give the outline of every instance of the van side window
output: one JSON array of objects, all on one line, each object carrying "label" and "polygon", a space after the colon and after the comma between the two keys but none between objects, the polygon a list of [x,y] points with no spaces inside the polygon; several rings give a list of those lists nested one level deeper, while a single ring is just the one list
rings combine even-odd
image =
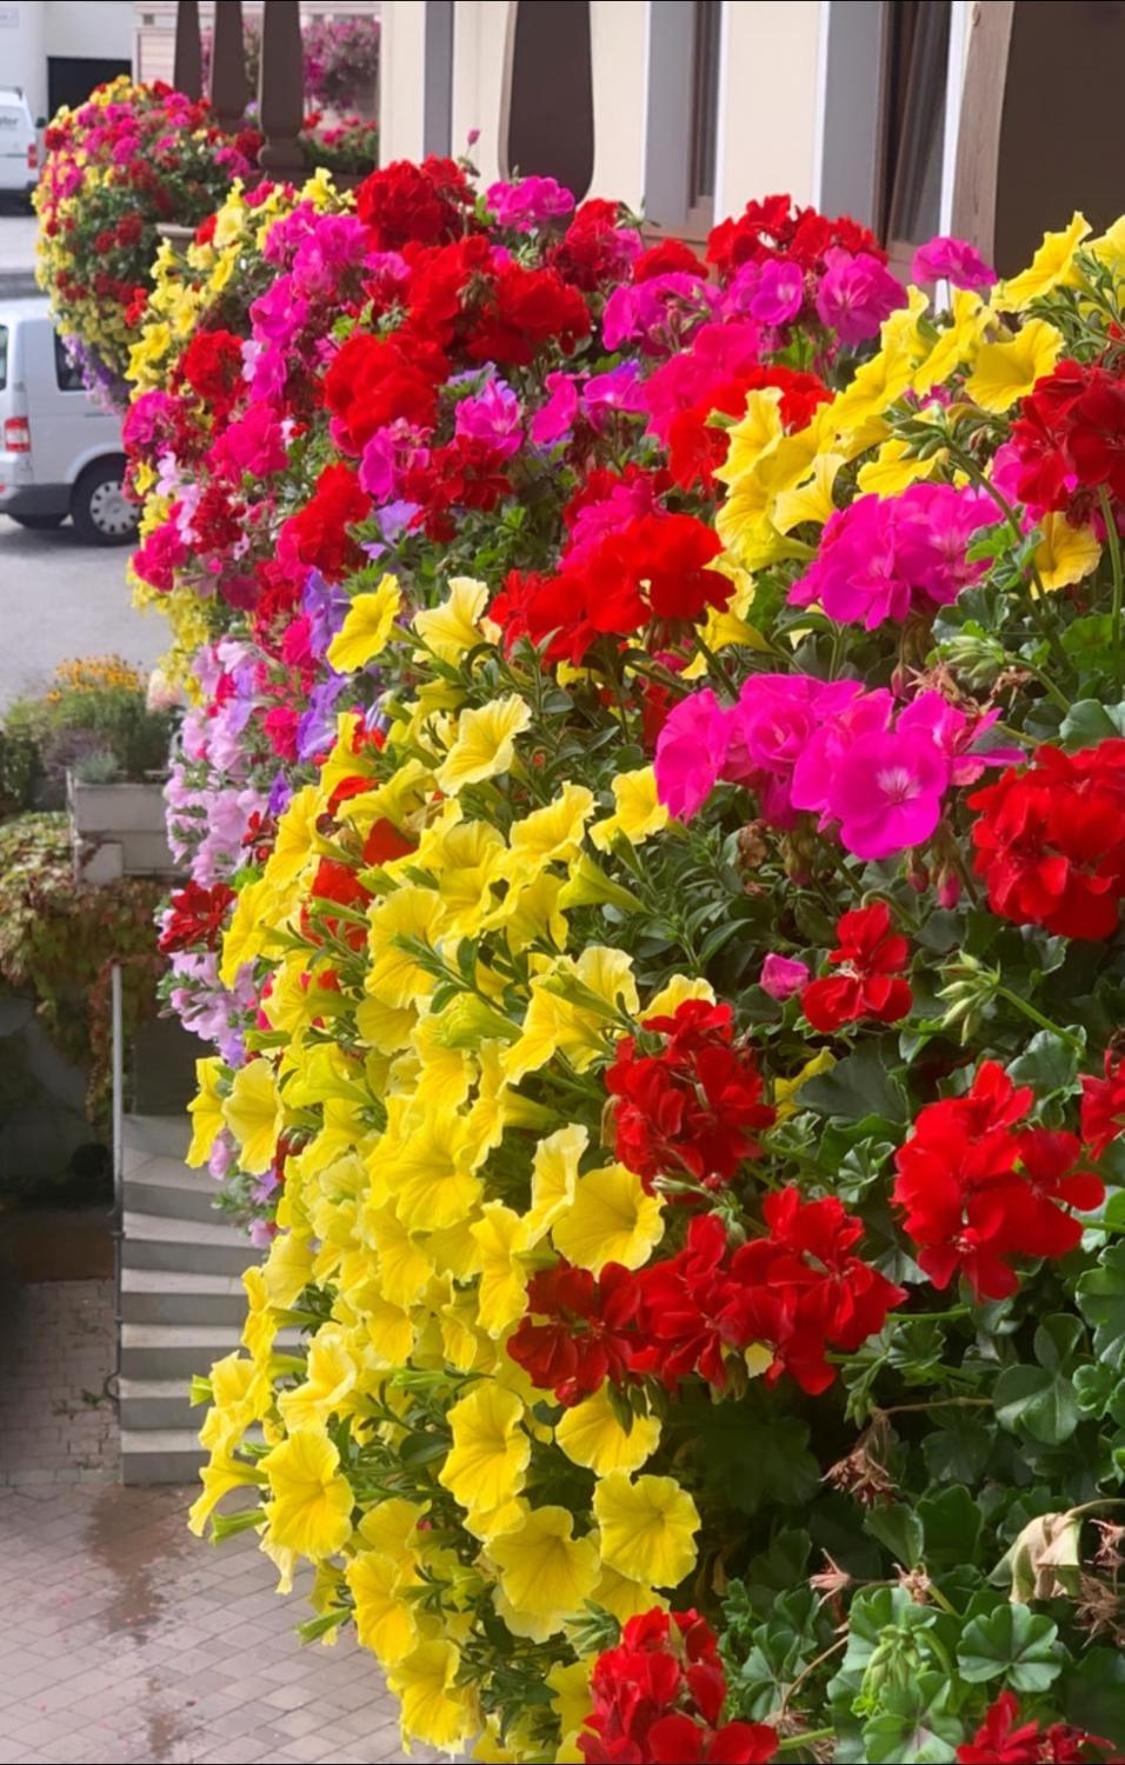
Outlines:
[{"label": "van side window", "polygon": [[71,360],[64,344],[58,334],[54,332],[54,347],[57,387],[64,392],[82,392],[84,388],[81,372]]},{"label": "van side window", "polygon": [[7,327],[0,325],[0,391],[6,390],[7,383],[8,353],[9,343],[9,335]]}]

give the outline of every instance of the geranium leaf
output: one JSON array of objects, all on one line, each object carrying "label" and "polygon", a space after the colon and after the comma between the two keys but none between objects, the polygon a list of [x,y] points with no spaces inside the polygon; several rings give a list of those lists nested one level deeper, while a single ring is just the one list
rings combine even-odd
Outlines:
[{"label": "geranium leaf", "polygon": [[1094,1330],[1094,1351],[1099,1360],[1119,1370],[1125,1367],[1125,1244],[1116,1244],[1103,1251],[1100,1265],[1083,1276],[1077,1284],[1077,1296],[1079,1307]]},{"label": "geranium leaf", "polygon": [[1002,1677],[1008,1687],[1017,1692],[1036,1692],[1045,1690],[1063,1670],[1063,1652],[1057,1643],[1057,1626],[1047,1618],[1017,1604],[1006,1604],[988,1616],[974,1619],[963,1632],[957,1658],[960,1674],[969,1683],[979,1683]]}]

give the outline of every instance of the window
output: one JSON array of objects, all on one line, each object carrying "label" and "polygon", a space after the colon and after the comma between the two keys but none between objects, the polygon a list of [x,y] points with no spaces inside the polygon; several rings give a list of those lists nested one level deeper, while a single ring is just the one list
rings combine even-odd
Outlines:
[{"label": "window", "polygon": [[951,0],[894,0],[887,6],[882,195],[879,224],[895,270],[904,274],[916,247],[940,230],[942,164],[951,17]]},{"label": "window", "polygon": [[8,328],[0,324],[0,391],[5,390],[7,385],[7,377],[9,338]]},{"label": "window", "polygon": [[695,0],[692,64],[691,153],[688,188],[688,230],[694,236],[702,236],[713,226],[716,173],[721,11],[721,0]]},{"label": "window", "polygon": [[56,379],[59,390],[65,392],[83,392],[84,386],[81,372],[71,359],[62,340],[57,333],[53,333]]},{"label": "window", "polygon": [[644,201],[646,220],[665,231],[699,241],[705,237],[713,222],[716,185],[722,0],[651,0],[650,13],[647,125]]}]

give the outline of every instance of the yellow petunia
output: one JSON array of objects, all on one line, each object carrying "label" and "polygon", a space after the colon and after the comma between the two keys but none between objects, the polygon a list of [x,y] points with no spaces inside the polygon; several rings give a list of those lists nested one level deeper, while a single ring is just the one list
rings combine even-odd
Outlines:
[{"label": "yellow petunia", "polygon": [[646,1194],[640,1178],[621,1164],[615,1163],[577,1178],[572,1206],[553,1224],[552,1235],[557,1250],[573,1263],[598,1275],[607,1263],[616,1262],[629,1269],[641,1268],[664,1234],[663,1203],[659,1197]]},{"label": "yellow petunia", "polygon": [[272,1166],[282,1117],[281,1103],[272,1063],[260,1057],[252,1060],[235,1074],[230,1093],[221,1105],[222,1119],[240,1145],[239,1162],[244,1170],[253,1175],[262,1175]]},{"label": "yellow petunia", "polygon": [[529,1267],[522,1260],[532,1239],[528,1221],[500,1202],[489,1202],[482,1210],[482,1218],[469,1229],[479,1249],[481,1262],[480,1282],[477,1294],[477,1308],[480,1327],[492,1338],[500,1338],[517,1323],[525,1311]]},{"label": "yellow petunia", "polygon": [[434,655],[446,663],[457,664],[466,653],[482,642],[495,642],[499,635],[499,626],[484,616],[490,593],[485,583],[467,577],[450,578],[448,598],[436,608],[420,611],[414,616],[413,627],[418,636]]},{"label": "yellow petunia", "polygon": [[532,709],[517,694],[502,695],[481,708],[463,710],[457,722],[455,739],[436,775],[437,787],[447,795],[455,795],[466,786],[486,780],[508,771],[513,764],[515,738],[529,727]]},{"label": "yellow petunia", "polygon": [[404,1739],[412,1739],[450,1753],[456,1753],[478,1729],[480,1721],[475,1694],[470,1687],[457,1685],[461,1658],[457,1645],[447,1640],[431,1640],[423,1643],[397,1663],[388,1673],[388,1685],[401,1702],[401,1722]]},{"label": "yellow petunia", "polygon": [[276,841],[268,862],[265,880],[275,888],[283,888],[310,867],[317,856],[316,820],[324,807],[317,786],[308,785],[294,795],[279,822]]},{"label": "yellow petunia", "polygon": [[1073,527],[1062,512],[1049,511],[1040,520],[1043,536],[1034,554],[1034,560],[1043,589],[1053,591],[1080,582],[1096,568],[1101,555],[1101,546],[1093,529],[1089,526]]},{"label": "yellow petunia", "polygon": [[401,592],[396,578],[388,573],[383,576],[374,590],[356,595],[351,601],[342,628],[333,638],[327,650],[327,662],[339,673],[355,673],[384,651],[402,604]]},{"label": "yellow petunia", "polygon": [[372,909],[369,918],[369,946],[372,962],[365,979],[365,989],[384,1009],[403,1010],[434,991],[436,981],[399,940],[416,940],[437,949],[446,924],[446,915],[439,893],[431,888],[407,884]]},{"label": "yellow petunia", "polygon": [[349,1345],[347,1333],[337,1325],[325,1325],[318,1330],[309,1343],[306,1378],[298,1387],[281,1391],[277,1404],[289,1433],[299,1428],[323,1426],[331,1416],[345,1414],[351,1406],[349,1400],[359,1377],[359,1367]]},{"label": "yellow petunia", "polygon": [[1078,247],[1091,231],[1089,224],[1080,212],[1076,212],[1064,232],[1046,234],[1027,269],[1003,283],[993,296],[994,305],[1001,311],[1020,312],[1058,287],[1076,285],[1082,280],[1074,262]]},{"label": "yellow petunia", "polygon": [[589,1134],[585,1126],[570,1124],[541,1140],[537,1145],[532,1164],[531,1207],[526,1219],[529,1230],[538,1235],[548,1230],[573,1204],[580,1160],[589,1143]]},{"label": "yellow petunia", "polygon": [[692,1571],[697,1557],[694,1536],[701,1524],[697,1507],[689,1492],[672,1478],[645,1475],[633,1480],[625,1471],[615,1471],[598,1481],[593,1498],[594,1513],[600,1530],[600,1549],[603,1562],[629,1579],[662,1588],[674,1588]]},{"label": "yellow petunia", "polygon": [[884,442],[875,457],[860,468],[857,477],[857,487],[862,494],[873,493],[881,497],[895,496],[916,481],[930,478],[938,467],[939,455],[933,454],[923,459],[912,453],[906,441],[896,437]]},{"label": "yellow petunia", "polygon": [[273,1544],[290,1549],[315,1562],[339,1552],[351,1536],[354,1499],[349,1482],[340,1474],[339,1451],[326,1435],[317,1430],[299,1429],[275,1447],[260,1461],[274,1498],[265,1504],[268,1536]]},{"label": "yellow petunia", "polygon": [[539,1642],[562,1630],[566,1619],[579,1616],[597,1581],[600,1566],[597,1546],[591,1538],[573,1538],[574,1518],[570,1511],[556,1505],[527,1510],[521,1524],[489,1542],[488,1555],[499,1571],[500,1589],[514,1616],[523,1621],[521,1630]]},{"label": "yellow petunia", "polygon": [[632,1472],[638,1470],[657,1448],[662,1430],[659,1418],[634,1416],[628,1432],[623,1426],[609,1398],[608,1386],[604,1385],[589,1398],[565,1411],[555,1430],[556,1442],[574,1463],[592,1470],[600,1477],[617,1470]]},{"label": "yellow petunia", "polygon": [[1012,404],[1032,391],[1036,382],[1053,370],[1063,345],[1063,336],[1043,319],[1031,319],[1008,341],[985,344],[979,349],[974,370],[965,385],[966,394],[985,410],[996,413],[1007,411]]},{"label": "yellow petunia", "polygon": [[192,1121],[192,1137],[186,1160],[189,1166],[198,1167],[207,1163],[215,1140],[223,1127],[223,1099],[219,1088],[223,1069],[222,1061],[212,1057],[196,1060],[196,1077],[199,1090],[189,1105],[189,1111]]},{"label": "yellow petunia", "polygon": [[630,1619],[656,1607],[666,1609],[669,1601],[647,1584],[633,1580],[603,1562],[602,1573],[593,1595],[593,1603],[607,1610],[623,1625]]},{"label": "yellow petunia", "polygon": [[571,863],[580,853],[583,833],[594,806],[593,792],[583,786],[567,783],[554,801],[514,824],[509,835],[509,844],[515,861],[512,867],[513,878],[527,878],[531,868],[554,862]]},{"label": "yellow petunia", "polygon": [[664,830],[669,820],[668,810],[658,799],[653,766],[649,765],[617,776],[612,785],[615,807],[612,815],[594,825],[590,831],[591,840],[599,850],[606,851],[619,834],[636,846]]},{"label": "yellow petunia", "polygon": [[374,1654],[385,1669],[392,1668],[418,1646],[420,1637],[415,1615],[417,1607],[404,1596],[406,1589],[418,1582],[412,1570],[379,1551],[361,1551],[345,1566],[344,1575],[354,1600],[356,1631],[359,1643]]},{"label": "yellow petunia", "polygon": [[515,1393],[489,1381],[477,1385],[447,1413],[454,1443],[437,1479],[470,1514],[485,1517],[511,1502],[523,1488],[530,1459],[530,1440],[521,1425],[525,1406]]},{"label": "yellow petunia", "polygon": [[210,1461],[200,1472],[203,1489],[189,1510],[187,1527],[196,1536],[201,1538],[207,1520],[218,1502],[234,1488],[265,1484],[265,1475],[260,1467],[235,1460],[224,1447],[213,1451]]}]

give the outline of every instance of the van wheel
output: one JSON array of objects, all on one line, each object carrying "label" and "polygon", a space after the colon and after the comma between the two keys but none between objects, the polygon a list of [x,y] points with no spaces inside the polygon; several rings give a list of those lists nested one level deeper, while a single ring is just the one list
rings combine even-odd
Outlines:
[{"label": "van wheel", "polygon": [[14,514],[9,517],[20,526],[31,531],[49,531],[57,529],[66,518],[65,514],[56,514],[41,513],[37,514]]},{"label": "van wheel", "polygon": [[72,492],[71,513],[76,532],[86,544],[106,546],[130,543],[135,537],[139,520],[139,508],[126,497],[124,490],[124,461],[118,456],[96,462],[81,474]]}]

